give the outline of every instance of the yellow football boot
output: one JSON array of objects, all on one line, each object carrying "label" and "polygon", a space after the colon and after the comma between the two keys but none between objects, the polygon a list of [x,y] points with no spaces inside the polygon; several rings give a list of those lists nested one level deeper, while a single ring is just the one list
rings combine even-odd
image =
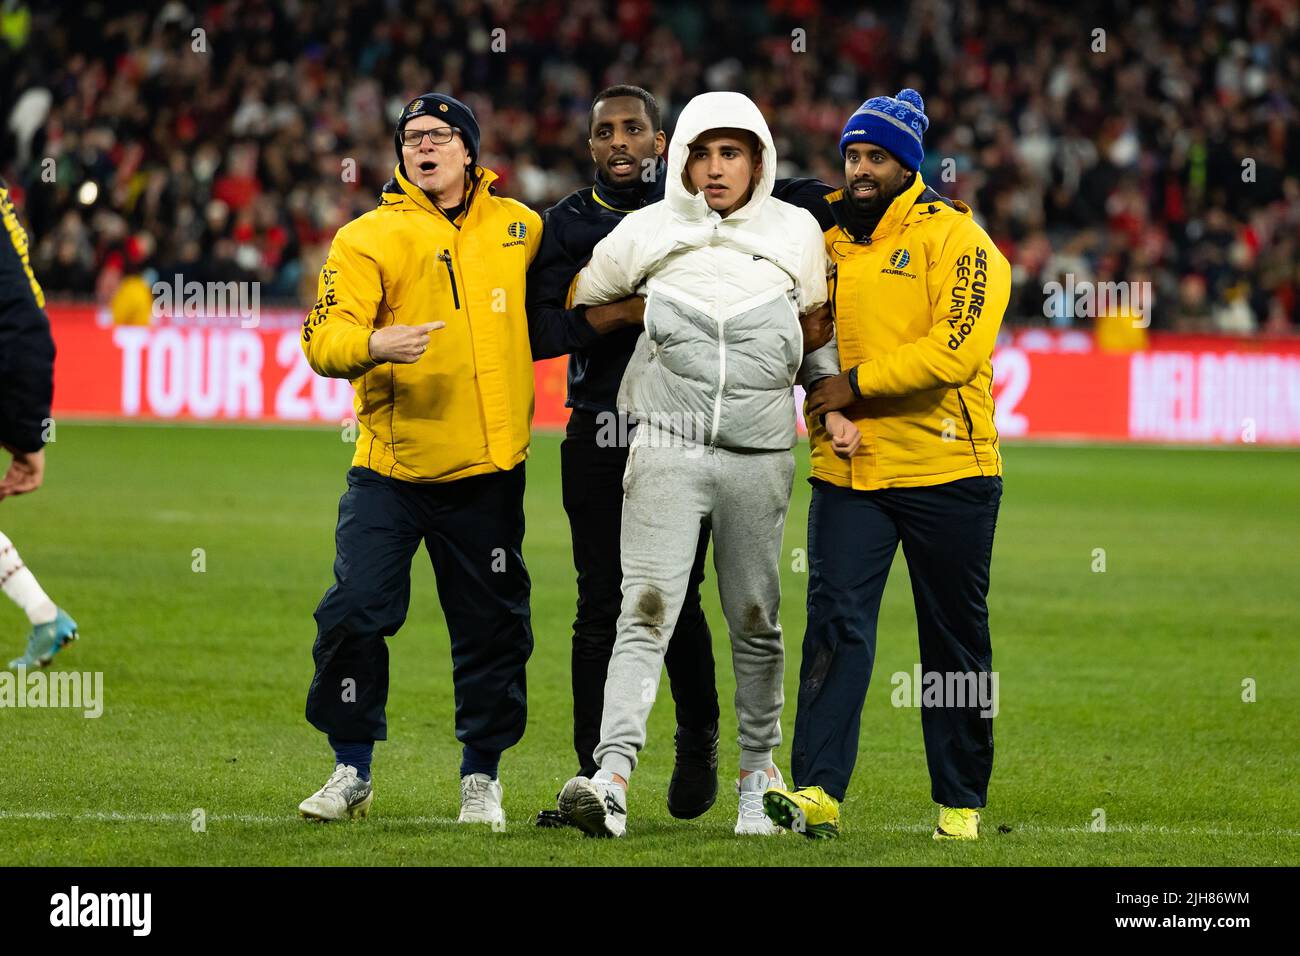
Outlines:
[{"label": "yellow football boot", "polygon": [[763,805],[767,817],[780,827],[799,833],[810,839],[828,839],[837,837],[840,833],[839,814],[839,802],[829,795],[819,786],[791,790],[772,788],[764,792]]},{"label": "yellow football boot", "polygon": [[939,824],[933,832],[933,840],[977,840],[979,836],[980,813],[977,809],[950,808],[941,806]]}]

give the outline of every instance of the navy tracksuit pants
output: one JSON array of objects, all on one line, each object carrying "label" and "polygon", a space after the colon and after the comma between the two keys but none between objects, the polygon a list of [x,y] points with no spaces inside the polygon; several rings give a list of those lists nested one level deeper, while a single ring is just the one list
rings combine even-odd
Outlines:
[{"label": "navy tracksuit pants", "polygon": [[[993,539],[1002,490],[1001,477],[972,477],[930,487],[857,491],[814,479],[809,518],[810,576],[791,769],[796,787],[820,786],[835,799],[844,799],[857,756],[861,713],[873,668],[879,608],[890,566],[901,541],[911,580],[917,618],[922,672],[975,674],[991,672],[991,652],[986,601]],[[968,700],[960,708],[947,699],[942,706],[921,707],[921,721],[934,802],[951,807],[984,807],[993,759],[992,718],[981,716],[981,704]]]},{"label": "navy tracksuit pants", "polygon": [[486,752],[502,752],[522,738],[527,717],[525,667],[533,647],[529,599],[531,582],[523,561],[525,467],[522,463],[510,471],[475,476],[438,484],[403,482],[354,465],[347,474],[348,488],[340,500],[336,540],[335,581],[316,608],[315,674],[308,693],[306,715],[312,725],[342,741],[386,740],[386,704],[389,682],[387,639],[401,628],[409,608],[411,562],[422,541],[430,556],[452,647],[456,737],[462,743]]}]

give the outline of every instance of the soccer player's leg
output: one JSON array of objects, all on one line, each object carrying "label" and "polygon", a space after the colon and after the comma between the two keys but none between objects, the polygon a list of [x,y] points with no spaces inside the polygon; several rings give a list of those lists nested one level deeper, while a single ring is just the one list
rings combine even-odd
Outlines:
[{"label": "soccer player's leg", "polygon": [[701,530],[684,603],[665,656],[665,665],[676,709],[675,762],[667,793],[667,803],[670,814],[679,819],[695,818],[706,812],[716,800],[719,733],[718,729],[719,711],[711,633],[702,606],[700,593],[709,546],[710,530],[706,523]]},{"label": "soccer player's leg", "polygon": [[500,756],[523,736],[527,719],[526,665],[533,648],[530,603],[531,581],[523,559],[525,467],[522,463],[510,471],[471,477],[423,489],[432,525],[426,540],[451,641],[455,703],[455,733],[463,748],[460,768],[461,822],[504,826],[503,791],[499,775]]},{"label": "soccer player's leg", "polygon": [[374,741],[386,739],[386,704],[389,680],[387,639],[403,625],[409,604],[411,560],[423,536],[409,499],[416,488],[355,466],[348,472],[348,488],[340,500],[336,539],[335,580],[315,610],[317,634],[313,650],[315,672],[307,697],[307,720],[327,735],[335,753],[335,770],[324,786],[299,806],[302,816],[317,820],[335,820],[367,815],[373,796],[370,769]]},{"label": "soccer player's leg", "polygon": [[792,756],[794,790],[770,791],[763,804],[771,819],[810,838],[835,837],[839,832],[839,803],[845,795],[857,758],[861,713],[873,669],[880,602],[900,536],[893,519],[875,492],[860,492],[814,480],[808,523],[809,575],[806,628],[803,642]]},{"label": "soccer player's leg", "polygon": [[737,820],[734,830],[737,835],[775,835],[782,830],[764,814],[763,799],[769,788],[785,788],[785,782],[775,765],[774,753],[782,740],[780,719],[784,703],[784,652],[780,622],[780,567],[784,522],[788,510],[794,470],[792,453],[743,454],[721,450],[715,453],[719,468],[717,501],[712,515],[715,567],[722,606],[728,625],[736,683],[735,705],[738,721],[740,751]]},{"label": "soccer player's leg", "polygon": [[978,477],[897,493],[899,523],[914,594],[923,674],[939,674],[945,688],[941,707],[923,706],[921,718],[934,801],[940,806],[940,823],[934,834],[936,839],[977,839],[979,831],[979,809],[985,806],[994,753],[992,718],[997,706],[987,607],[992,544],[1001,495],[1000,477]]},{"label": "soccer player's leg", "polygon": [[623,602],[605,687],[601,739],[595,753],[600,769],[593,778],[574,777],[562,789],[558,806],[583,830],[593,836],[621,836],[626,829],[627,784],[646,739],[646,724],[658,690],[664,655],[682,608],[704,515],[709,511],[709,481],[701,450],[688,448],[665,433],[644,431],[641,425],[629,455],[621,523],[621,556],[623,575]]},{"label": "soccer player's leg", "polygon": [[23,655],[9,662],[9,668],[40,668],[48,666],[59,650],[78,637],[77,623],[50,599],[28,567],[24,563],[10,539],[0,531],[0,590],[24,612],[32,626]]}]

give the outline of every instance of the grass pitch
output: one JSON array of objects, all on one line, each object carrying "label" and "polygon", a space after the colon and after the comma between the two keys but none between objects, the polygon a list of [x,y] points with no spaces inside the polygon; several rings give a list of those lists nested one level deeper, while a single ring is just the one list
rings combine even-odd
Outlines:
[{"label": "grass pitch", "polygon": [[[458,794],[449,645],[426,555],[417,555],[409,621],[391,643],[390,741],[377,745],[374,806],[369,821],[323,827],[298,820],[295,805],[324,781],[333,763],[325,741],[303,718],[316,604],[329,583],[337,505],[351,453],[336,431],[61,424],[41,492],[0,503],[0,523],[53,598],[77,617],[83,638],[55,658],[60,670],[103,671],[105,710],[97,720],[68,709],[0,709],[0,840],[6,864],[89,865],[557,864],[1162,865],[1300,864],[1295,725],[1300,699],[1300,453],[1010,445],[990,596],[995,667],[1001,678],[995,768],[979,844],[937,844],[917,710],[890,706],[890,676],[918,661],[911,593],[900,552],[884,599],[875,676],[865,707],[860,754],[838,842],[734,837],[735,722],[729,650],[711,573],[705,585],[723,703],[722,791],[715,807],[698,821],[675,822],[663,806],[672,760],[672,710],[662,693],[630,799],[629,837],[621,841],[590,841],[574,831],[537,830],[531,820],[572,772],[569,648],[575,589],[566,518],[560,503],[558,436],[538,435],[528,467],[526,558],[532,575],[536,649],[529,666],[530,720],[526,736],[502,761],[507,831],[457,827]],[[793,552],[806,546],[807,453],[799,448],[800,471],[786,532],[783,617],[787,642],[786,741],[777,758],[787,771],[807,585]],[[8,601],[0,602],[0,661],[20,652],[27,621]]]}]

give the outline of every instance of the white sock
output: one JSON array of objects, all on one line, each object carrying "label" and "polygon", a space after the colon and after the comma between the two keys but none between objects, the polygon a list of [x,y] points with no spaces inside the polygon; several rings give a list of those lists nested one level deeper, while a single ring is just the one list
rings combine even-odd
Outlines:
[{"label": "white sock", "polygon": [[740,770],[749,773],[761,771],[767,773],[774,766],[773,753],[771,749],[763,751],[753,751],[741,749],[739,761]]},{"label": "white sock", "polygon": [[622,793],[626,795],[626,789],[614,779],[614,772],[600,768],[591,780],[605,783],[613,787]]},{"label": "white sock", "polygon": [[24,564],[9,538],[0,531],[0,589],[22,609],[34,626],[51,622],[57,617],[57,608],[41,587],[33,574]]}]

